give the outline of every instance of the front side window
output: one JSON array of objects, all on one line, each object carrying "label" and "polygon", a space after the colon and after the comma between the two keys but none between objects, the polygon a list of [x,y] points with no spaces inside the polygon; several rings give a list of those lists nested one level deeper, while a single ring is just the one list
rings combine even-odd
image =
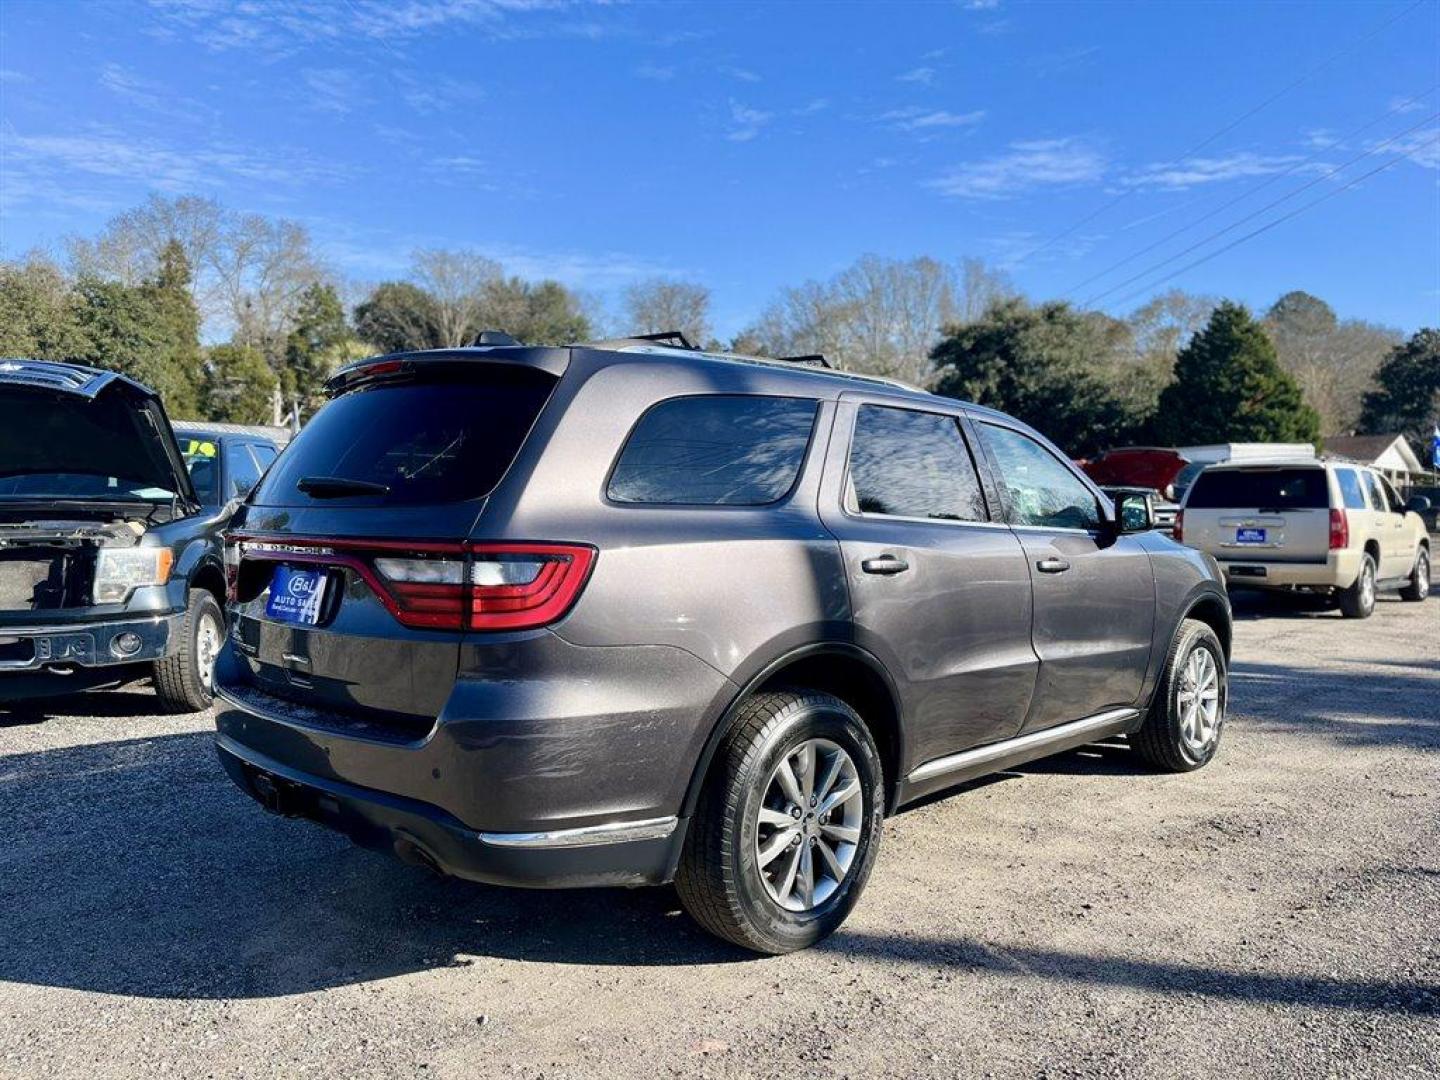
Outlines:
[{"label": "front side window", "polygon": [[1388,503],[1388,508],[1390,512],[1399,513],[1403,511],[1404,502],[1386,478],[1380,476],[1379,481],[1381,488],[1385,495]]},{"label": "front side window", "polygon": [[1100,525],[1099,505],[1091,490],[1053,454],[1036,441],[1016,431],[989,424],[981,424],[982,436],[998,467],[1001,482],[1007,491],[1011,524],[1088,530]]},{"label": "front side window", "polygon": [[671,399],[655,405],[642,416],[623,447],[606,489],[609,498],[615,502],[643,504],[756,506],[776,502],[789,492],[798,478],[815,422],[818,403],[812,399],[748,395],[702,395]]},{"label": "front side window", "polygon": [[865,405],[858,409],[851,447],[846,502],[850,512],[954,521],[985,521],[987,515],[976,470],[954,417],[900,408]]},{"label": "front side window", "polygon": [[1340,487],[1343,505],[1348,509],[1363,510],[1367,508],[1361,483],[1358,475],[1354,469],[1336,469],[1336,476]]}]

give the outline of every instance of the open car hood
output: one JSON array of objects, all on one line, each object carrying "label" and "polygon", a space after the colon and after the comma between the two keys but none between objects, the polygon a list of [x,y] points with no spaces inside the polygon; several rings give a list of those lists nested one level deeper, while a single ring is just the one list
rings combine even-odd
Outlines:
[{"label": "open car hood", "polygon": [[[193,506],[198,503],[174,433],[156,392],[120,374],[75,365],[18,359],[0,359],[0,496],[26,496],[25,476],[56,474],[104,478],[108,487],[126,490],[163,489]],[[107,497],[106,492],[85,491],[86,497]]]},{"label": "open car hood", "polygon": [[1140,487],[1164,493],[1190,461],[1173,450],[1162,448],[1123,448],[1108,451],[1096,458],[1081,463],[1082,468],[1098,485],[1118,487]]}]

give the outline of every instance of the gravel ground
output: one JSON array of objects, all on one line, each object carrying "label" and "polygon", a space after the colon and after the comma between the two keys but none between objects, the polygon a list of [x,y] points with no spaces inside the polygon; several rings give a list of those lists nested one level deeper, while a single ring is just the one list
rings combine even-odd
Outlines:
[{"label": "gravel ground", "polygon": [[212,754],[209,717],[156,718],[148,691],[88,694],[39,718],[0,714],[0,819],[10,823],[0,859],[0,1073],[9,1076],[787,1076],[1435,1076],[1440,1043],[1440,600],[1421,605],[1388,602],[1365,624],[1295,607],[1251,603],[1239,612],[1231,717],[1219,759],[1197,775],[1161,777],[1141,770],[1122,746],[1091,748],[1013,771],[892,819],[868,891],[844,931],[819,949],[779,959],[755,959],[713,942],[680,915],[670,890],[521,893],[439,880],[307,824],[268,817],[225,781]]}]

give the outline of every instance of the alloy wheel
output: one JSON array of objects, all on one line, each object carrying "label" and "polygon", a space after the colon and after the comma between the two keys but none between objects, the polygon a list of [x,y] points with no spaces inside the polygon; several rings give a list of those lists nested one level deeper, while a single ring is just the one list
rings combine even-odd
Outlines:
[{"label": "alloy wheel", "polygon": [[1217,738],[1222,718],[1220,671],[1216,659],[1206,647],[1197,647],[1192,650],[1183,667],[1176,688],[1176,705],[1180,718],[1181,737],[1192,751],[1203,754]]},{"label": "alloy wheel", "polygon": [[804,912],[823,905],[842,885],[857,855],[865,817],[863,790],[858,771],[848,751],[828,739],[811,739],[789,749],[768,778],[757,815],[756,856],[762,882],[771,899],[790,912]]}]

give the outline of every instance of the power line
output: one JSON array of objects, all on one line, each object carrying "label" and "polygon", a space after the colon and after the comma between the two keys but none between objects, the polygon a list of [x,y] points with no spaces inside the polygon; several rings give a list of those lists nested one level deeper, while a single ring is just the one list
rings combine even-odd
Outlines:
[{"label": "power line", "polygon": [[[1405,159],[1404,155],[1398,155],[1339,187],[1242,236],[1214,251],[1145,285],[1121,298],[1115,303],[1123,304],[1174,278],[1211,260],[1301,214],[1319,204],[1356,186],[1365,180],[1398,164]],[[1440,143],[1440,135],[1433,139],[1418,145],[1415,150],[1427,149]]]},{"label": "power line", "polygon": [[1440,118],[1440,111],[1426,117],[1417,123],[1300,186],[1216,231],[1174,254],[1149,266],[1128,278],[1088,298],[1081,306],[1087,308],[1154,272],[1170,264],[1264,213],[1338,174],[1357,162],[1378,153],[1405,136]]},{"label": "power line", "polygon": [[[1337,59],[1380,33],[1427,1],[1415,1],[1395,15],[1377,25],[1357,40],[1343,47],[1306,71],[1299,77],[1162,166],[1166,168],[1176,165],[1222,137],[1297,87],[1303,84]],[[1134,194],[1133,188],[1122,192],[1067,228],[1053,235],[1012,264],[1017,266],[1054,245]]]},{"label": "power line", "polygon": [[[1161,246],[1178,236],[1213,218],[1229,208],[1287,177],[1314,161],[1330,147],[1323,147],[1279,173],[1274,174],[1205,214],[1172,231],[1157,241],[1135,251],[1065,291],[1061,296],[1068,296]],[[1380,116],[1372,119],[1336,139],[1332,146],[1345,143],[1392,116],[1406,110],[1412,105],[1433,93],[1440,84],[1436,84],[1422,93],[1397,103]]]}]

